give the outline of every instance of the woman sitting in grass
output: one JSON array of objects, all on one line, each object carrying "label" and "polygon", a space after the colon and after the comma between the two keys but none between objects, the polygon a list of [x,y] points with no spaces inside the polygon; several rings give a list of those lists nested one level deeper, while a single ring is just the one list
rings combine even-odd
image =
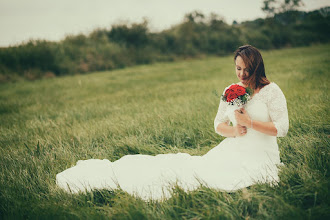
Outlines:
[{"label": "woman sitting in grass", "polygon": [[279,180],[277,166],[281,164],[276,136],[281,137],[287,135],[289,124],[286,100],[279,86],[266,78],[263,60],[259,51],[254,46],[246,45],[236,50],[234,58],[236,74],[240,82],[225,87],[214,123],[215,132],[227,138],[203,156],[192,156],[186,153],[149,155],[127,155],[113,162],[106,159],[102,160],[94,159],[78,161],[76,166],[57,174],[56,179],[58,186],[70,192],[76,192],[94,189],[113,189],[120,188],[131,194],[135,194],[146,200],[151,199],[161,199],[170,197],[172,188],[175,184],[187,191],[196,189],[202,184],[219,190],[232,191],[244,188],[257,183],[265,183],[276,184]]}]

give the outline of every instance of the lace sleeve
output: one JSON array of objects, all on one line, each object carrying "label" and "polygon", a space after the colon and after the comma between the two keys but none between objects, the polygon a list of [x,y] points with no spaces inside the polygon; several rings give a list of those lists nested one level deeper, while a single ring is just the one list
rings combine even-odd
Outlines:
[{"label": "lace sleeve", "polygon": [[[220,98],[220,103],[219,105],[217,114],[214,121],[214,126],[215,132],[221,135],[216,129],[219,124],[224,122],[228,122],[229,120],[228,116],[225,114],[226,110],[228,104],[225,102]],[[229,86],[225,88],[222,94],[226,91]]]},{"label": "lace sleeve", "polygon": [[289,128],[289,123],[287,105],[285,97],[282,91],[278,86],[277,84],[273,83],[273,86],[269,95],[268,105],[269,113],[271,119],[275,126],[277,130],[277,137],[282,137],[286,136],[287,133]]}]

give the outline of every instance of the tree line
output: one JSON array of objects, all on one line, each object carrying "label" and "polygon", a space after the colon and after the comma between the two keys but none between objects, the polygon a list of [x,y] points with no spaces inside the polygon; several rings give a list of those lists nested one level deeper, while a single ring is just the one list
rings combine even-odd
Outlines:
[{"label": "tree line", "polygon": [[54,42],[43,40],[31,40],[25,43],[0,49],[0,82],[14,81],[20,78],[35,79],[43,77],[51,77],[63,75],[115,69],[140,64],[147,64],[162,61],[170,61],[190,57],[198,57],[204,55],[225,55],[231,53],[239,46],[249,44],[261,49],[271,49],[287,47],[293,47],[309,45],[313,43],[325,43],[329,42],[330,23],[329,18],[329,7],[309,12],[291,10],[275,13],[263,19],[259,18],[255,20],[229,24],[220,16],[213,13],[207,16],[200,12],[196,11],[186,14],[182,22],[168,29],[156,33],[150,31],[147,19],[140,23],[125,24],[115,24],[109,28],[97,29],[87,35],[82,34],[69,36],[58,42]]}]

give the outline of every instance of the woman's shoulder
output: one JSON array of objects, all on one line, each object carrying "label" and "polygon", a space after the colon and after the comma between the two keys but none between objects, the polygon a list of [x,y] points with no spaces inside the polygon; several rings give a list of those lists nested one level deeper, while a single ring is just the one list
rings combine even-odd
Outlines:
[{"label": "woman's shoulder", "polygon": [[280,99],[284,98],[285,100],[285,96],[283,92],[279,86],[275,82],[271,82],[271,83],[264,87],[266,91],[265,90],[264,94],[270,102],[271,101],[275,99],[282,98]]},{"label": "woman's shoulder", "polygon": [[282,92],[281,88],[274,82],[269,82],[271,83],[266,86],[269,87],[268,89],[273,92],[277,92],[275,91],[280,92]]},{"label": "woman's shoulder", "polygon": [[[266,85],[261,89],[271,91],[277,90],[278,91],[282,91],[278,85],[274,82],[270,82],[270,83]],[[224,91],[226,91],[230,86],[235,85],[240,85],[242,86],[240,82],[236,82],[238,83],[233,83],[225,87]]]}]

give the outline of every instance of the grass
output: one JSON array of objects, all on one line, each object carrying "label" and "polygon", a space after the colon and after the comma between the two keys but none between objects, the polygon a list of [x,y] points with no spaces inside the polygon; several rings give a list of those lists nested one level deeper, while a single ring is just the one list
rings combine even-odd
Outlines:
[{"label": "grass", "polygon": [[232,57],[209,57],[198,60],[188,60],[179,62],[145,65],[113,71],[46,79],[31,82],[25,81],[0,85],[0,218],[83,219],[87,218],[108,219],[291,219],[325,219],[330,217],[329,201],[329,92],[329,58],[330,44],[299,48],[268,51],[262,52],[264,59],[268,78],[279,85],[287,99],[290,122],[290,128],[287,136],[278,140],[282,160],[286,166],[280,173],[281,182],[275,188],[262,183],[230,194],[204,187],[189,193],[175,186],[171,199],[163,202],[145,202],[120,190],[111,191],[103,190],[71,195],[60,190],[55,183],[56,174],[74,165],[78,160],[94,158],[116,160],[127,154],[150,154],[186,152],[192,155],[203,155],[224,139],[214,132],[213,123],[220,98],[215,95],[221,93],[226,86],[236,81]]}]

